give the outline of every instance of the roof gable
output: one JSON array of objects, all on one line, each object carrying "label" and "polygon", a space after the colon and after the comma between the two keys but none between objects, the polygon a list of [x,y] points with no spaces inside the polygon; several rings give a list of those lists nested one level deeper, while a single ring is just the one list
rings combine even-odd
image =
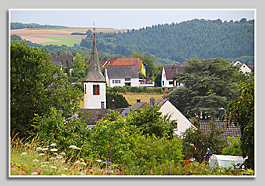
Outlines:
[{"label": "roof gable", "polygon": [[71,68],[72,68],[73,57],[74,58],[72,55],[62,55],[52,54],[52,56],[51,60],[53,65],[57,65],[55,64],[62,65],[67,65],[66,63],[68,59],[68,61]]},{"label": "roof gable", "polygon": [[164,65],[164,68],[167,81],[168,80],[173,80],[174,76],[175,78],[175,73],[184,74],[186,73],[184,67],[186,65]]}]

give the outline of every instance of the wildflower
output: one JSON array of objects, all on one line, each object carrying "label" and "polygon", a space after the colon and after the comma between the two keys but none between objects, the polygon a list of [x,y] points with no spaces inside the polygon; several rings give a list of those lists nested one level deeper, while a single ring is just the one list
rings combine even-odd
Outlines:
[{"label": "wildflower", "polygon": [[75,164],[80,164],[80,161],[76,161]]},{"label": "wildflower", "polygon": [[64,158],[62,157],[64,156],[59,155],[55,158],[60,159]]},{"label": "wildflower", "polygon": [[33,173],[30,174],[32,175],[37,175],[38,173],[37,172],[33,172]]},{"label": "wildflower", "polygon": [[57,158],[51,157],[50,160],[55,160]]},{"label": "wildflower", "polygon": [[49,167],[46,165],[41,165],[41,167]]},{"label": "wildflower", "polygon": [[59,154],[63,155],[67,155],[66,154],[65,152],[63,152]]},{"label": "wildflower", "polygon": [[100,160],[95,160],[98,162],[103,162]]},{"label": "wildflower", "polygon": [[70,148],[76,148],[76,146],[75,145],[71,145],[71,146],[68,147]]},{"label": "wildflower", "polygon": [[78,164],[86,166],[87,164],[84,162],[82,162]]},{"label": "wildflower", "polygon": [[38,173],[36,174],[41,174],[42,170],[37,168],[37,169],[34,170],[34,172]]},{"label": "wildflower", "polygon": [[56,166],[52,166],[51,164],[50,168],[54,169],[58,168]]},{"label": "wildflower", "polygon": [[68,168],[63,168],[66,170],[68,170]]},{"label": "wildflower", "polygon": [[58,150],[59,149],[54,149],[56,148],[49,150],[54,152]]},{"label": "wildflower", "polygon": [[39,160],[38,159],[34,159],[33,162],[39,162]]},{"label": "wildflower", "polygon": [[71,145],[69,148],[80,150],[82,149],[74,145]]},{"label": "wildflower", "polygon": [[48,150],[48,148],[44,148],[41,150],[46,151]]},{"label": "wildflower", "polygon": [[37,156],[42,156],[46,154],[43,153],[41,153]]},{"label": "wildflower", "polygon": [[56,146],[56,143],[53,143],[49,146]]},{"label": "wildflower", "polygon": [[27,155],[27,154],[28,153],[24,152],[20,154],[22,155],[20,156]]},{"label": "wildflower", "polygon": [[37,147],[36,150],[39,151],[43,149],[41,147]]}]

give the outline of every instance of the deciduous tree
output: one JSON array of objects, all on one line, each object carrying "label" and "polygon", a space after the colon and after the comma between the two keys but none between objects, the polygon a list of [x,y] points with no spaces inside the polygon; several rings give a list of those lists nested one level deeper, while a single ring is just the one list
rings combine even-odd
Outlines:
[{"label": "deciduous tree", "polygon": [[51,60],[50,54],[41,51],[37,48],[35,49],[24,43],[15,42],[17,43],[11,43],[10,50],[10,114],[11,134],[19,133],[19,136],[23,137],[27,137],[31,135],[35,135],[33,123],[34,114],[38,114],[40,117],[49,114],[51,106],[62,111],[62,116],[66,118],[72,117],[74,113],[78,110],[80,100],[82,95],[80,91],[72,86],[68,79],[67,75],[61,70],[59,66],[53,66]]}]

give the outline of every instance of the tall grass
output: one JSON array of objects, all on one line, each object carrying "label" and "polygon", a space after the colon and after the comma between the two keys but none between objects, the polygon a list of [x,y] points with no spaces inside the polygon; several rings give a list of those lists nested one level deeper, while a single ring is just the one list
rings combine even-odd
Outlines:
[{"label": "tall grass", "polygon": [[146,175],[151,176],[162,175],[171,176],[200,175],[216,176],[234,175],[240,176],[247,175],[254,175],[254,171],[248,169],[244,171],[232,168],[228,169],[220,168],[216,168],[211,170],[207,164],[197,162],[182,164],[174,162],[174,160],[168,162],[164,164],[157,164],[155,165],[150,162],[139,166],[136,166],[133,162],[123,165],[118,165],[114,164],[110,165],[106,162],[98,159],[94,160],[90,159],[85,161],[79,156],[81,148],[70,146],[71,150],[67,154],[63,151],[59,152],[56,148],[56,144],[52,144],[49,146],[42,145],[38,138],[28,139],[20,139],[15,137],[10,140],[10,167],[9,171],[10,177],[21,176],[35,176],[39,177],[48,176],[104,176],[108,175],[115,176],[113,175],[122,176],[127,175],[131,176],[136,175]]},{"label": "tall grass", "polygon": [[70,156],[67,157],[65,152],[59,152],[56,148],[56,144],[52,144],[49,146],[43,146],[36,137],[31,140],[25,139],[14,138],[10,140],[10,176],[22,175],[29,176],[51,176],[49,175],[58,176],[64,176],[101,175],[106,175],[107,173],[105,163],[98,160],[88,160],[85,162],[79,155],[79,151],[77,148],[73,148],[70,152]]}]

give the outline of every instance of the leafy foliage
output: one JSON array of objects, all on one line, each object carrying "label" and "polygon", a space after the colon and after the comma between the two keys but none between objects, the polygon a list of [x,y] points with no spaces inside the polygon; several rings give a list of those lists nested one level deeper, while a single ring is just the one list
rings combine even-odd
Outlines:
[{"label": "leafy foliage", "polygon": [[85,65],[84,60],[82,54],[79,53],[78,52],[73,60],[72,64],[73,70],[73,76],[76,77],[80,78],[81,80],[84,76],[85,78],[86,73],[85,75]]},{"label": "leafy foliage", "polygon": [[113,99],[115,103],[115,107],[118,108],[127,108],[129,105],[125,98],[126,97],[121,96],[123,95],[112,93],[106,93],[106,107],[108,108],[112,108],[112,101]]},{"label": "leafy foliage", "polygon": [[169,100],[185,115],[189,117],[198,117],[202,115],[203,119],[208,119],[211,117],[216,118],[219,108],[226,108],[226,103],[231,100],[235,98],[237,92],[235,84],[232,82],[232,78],[238,73],[237,68],[233,68],[228,61],[221,59],[206,59],[199,60],[196,56],[195,58],[188,60],[188,64],[185,68],[186,74],[176,74],[176,81],[184,84],[184,87],[176,89],[170,94],[168,96]]},{"label": "leafy foliage", "polygon": [[231,145],[230,146],[223,149],[222,154],[227,155],[238,156],[242,156],[241,143],[240,137],[229,137],[228,135],[228,139],[231,143]]},{"label": "leafy foliage", "polygon": [[224,147],[226,147],[226,142],[224,138],[223,139],[223,134],[226,130],[223,128],[217,128],[217,126],[216,122],[212,121],[211,121],[207,123],[207,131],[200,129],[199,124],[198,126],[189,128],[182,134],[183,138],[183,151],[186,158],[192,157],[196,158],[196,161],[200,162],[204,161],[204,155],[206,154],[207,148],[211,148],[210,149],[213,154],[221,154]]},{"label": "leafy foliage", "polygon": [[158,106],[153,107],[147,104],[144,108],[135,110],[132,110],[131,114],[127,117],[128,123],[131,125],[136,125],[143,134],[152,136],[153,134],[158,138],[163,138],[172,139],[173,137],[173,130],[175,126],[175,121],[173,120],[171,121],[169,116],[163,116],[161,112],[159,112],[160,107]]},{"label": "leafy foliage", "polygon": [[254,115],[254,78],[252,75],[252,78],[247,81],[242,83],[240,88],[240,92],[236,100],[232,101],[228,103],[227,116],[228,120],[233,123],[239,125],[241,130],[241,144],[242,154],[244,157],[248,156],[248,158],[246,162],[247,167],[255,169],[254,168]]},{"label": "leafy foliage", "polygon": [[27,137],[31,135],[35,135],[33,126],[32,128],[34,114],[38,114],[41,118],[49,113],[51,107],[61,110],[63,117],[67,118],[71,117],[78,110],[79,102],[81,98],[81,92],[75,88],[68,82],[68,78],[60,68],[59,66],[53,66],[49,54],[33,48],[24,43],[20,43],[16,42],[11,44],[10,54],[11,52],[10,63],[10,102],[11,124],[11,131],[13,135],[17,133],[22,137]]}]

